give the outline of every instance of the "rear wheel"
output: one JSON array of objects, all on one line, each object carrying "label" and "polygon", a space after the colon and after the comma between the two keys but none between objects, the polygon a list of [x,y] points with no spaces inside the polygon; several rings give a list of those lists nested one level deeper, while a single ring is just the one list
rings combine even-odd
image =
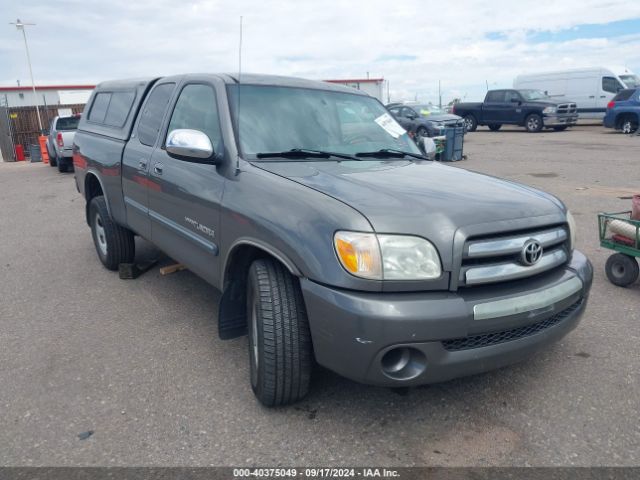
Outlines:
[{"label": "rear wheel", "polygon": [[630,134],[634,132],[638,129],[638,125],[636,121],[629,117],[626,117],[621,120],[620,125],[621,132],[626,134]]},{"label": "rear wheel", "polygon": [[298,280],[292,275],[278,262],[272,259],[267,258],[254,261],[248,274],[247,315],[249,338],[250,378],[253,392],[261,403],[269,407],[291,404],[303,398],[309,390],[312,361],[312,346],[306,311]]},{"label": "rear wheel", "polygon": [[91,201],[89,208],[89,212],[90,224],[95,247],[100,260],[107,269],[112,270],[118,270],[120,263],[133,263],[135,255],[135,243],[133,233],[129,230],[120,226],[113,221],[108,212],[106,202],[103,196],[96,196]]},{"label": "rear wheel", "polygon": [[610,256],[607,260],[605,268],[605,271],[608,278],[614,285],[625,287],[630,285],[638,279],[640,269],[635,258],[621,253],[617,253]]},{"label": "rear wheel", "polygon": [[55,153],[52,155],[48,152],[47,151],[49,158],[49,165],[52,167],[56,167],[57,165],[57,159]]},{"label": "rear wheel", "polygon": [[525,127],[528,132],[532,133],[536,133],[541,131],[543,127],[543,122],[542,117],[538,114],[531,114],[526,117],[525,122]]},{"label": "rear wheel", "polygon": [[465,129],[468,132],[472,132],[476,130],[477,128],[477,121],[473,115],[468,115],[464,117],[464,121]]},{"label": "rear wheel", "polygon": [[67,161],[64,157],[60,157],[62,158],[57,159],[57,163],[58,171],[61,173],[65,173],[69,170],[68,169],[69,166]]},{"label": "rear wheel", "polygon": [[502,125],[500,124],[490,124],[488,126],[491,131],[496,131],[500,130],[500,129]]}]

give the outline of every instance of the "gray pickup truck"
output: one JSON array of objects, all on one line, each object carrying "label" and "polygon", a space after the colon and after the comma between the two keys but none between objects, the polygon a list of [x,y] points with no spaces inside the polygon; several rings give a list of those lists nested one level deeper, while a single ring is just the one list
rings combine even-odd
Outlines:
[{"label": "gray pickup truck", "polygon": [[302,79],[257,75],[192,74],[159,78],[101,83],[93,92],[81,120],[74,144],[75,182],[86,200],[86,217],[99,259],[108,270],[134,261],[135,235],[145,238],[222,292],[217,318],[219,335],[223,340],[248,334],[251,387],[262,404],[273,406],[296,402],[308,392],[314,361],[352,380],[381,386],[402,387],[441,381],[502,367],[525,358],[574,329],[586,307],[593,269],[585,256],[575,249],[574,219],[560,200],[533,188],[429,161],[379,101],[354,89]]},{"label": "gray pickup truck", "polygon": [[46,146],[49,159],[49,163],[51,167],[57,166],[60,172],[66,172],[73,167],[72,154],[74,136],[80,120],[80,114],[66,116],[56,116],[51,122]]}]

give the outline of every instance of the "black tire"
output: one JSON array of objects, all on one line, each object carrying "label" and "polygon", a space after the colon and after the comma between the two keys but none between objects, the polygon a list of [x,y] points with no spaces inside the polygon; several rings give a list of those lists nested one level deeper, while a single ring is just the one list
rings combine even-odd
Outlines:
[{"label": "black tire", "polygon": [[624,117],[619,123],[621,132],[627,134],[631,134],[635,132],[638,128],[638,124],[630,117]]},{"label": "black tire", "polygon": [[552,130],[557,131],[563,131],[567,129],[569,127],[567,126],[557,126],[552,128],[554,129]]},{"label": "black tire", "polygon": [[53,155],[49,154],[49,165],[52,167],[56,167],[57,165],[57,159],[55,154]]},{"label": "black tire", "polygon": [[464,118],[465,130],[468,132],[474,132],[477,128],[478,124],[476,118],[472,115],[466,115]]},{"label": "black tire", "polygon": [[618,286],[625,287],[630,285],[638,279],[640,269],[635,258],[621,253],[617,253],[610,256],[607,260],[605,270],[607,276],[611,283]]},{"label": "black tire", "polygon": [[272,259],[265,258],[254,261],[249,269],[247,295],[247,316],[249,340],[250,375],[253,392],[261,403],[268,407],[280,406],[293,403],[301,399],[308,393],[310,382],[312,363],[312,346],[306,311],[298,280],[292,275],[278,262]]},{"label": "black tire", "polygon": [[419,137],[428,137],[428,131],[426,127],[422,126],[416,130],[416,136]]},{"label": "black tire", "polygon": [[500,130],[500,129],[502,125],[500,124],[491,124],[487,127],[492,131],[496,131]]},{"label": "black tire", "polygon": [[68,168],[69,166],[67,162],[64,158],[60,158],[58,159],[57,160],[57,164],[58,170],[60,173],[64,173],[68,172]]},{"label": "black tire", "polygon": [[103,196],[96,196],[90,201],[89,210],[90,225],[95,248],[100,260],[105,267],[110,270],[118,270],[120,263],[133,263],[135,255],[135,245],[134,236],[131,231],[116,224],[110,216],[108,212],[106,202]]},{"label": "black tire", "polygon": [[528,115],[525,119],[525,127],[528,132],[532,133],[536,133],[542,130],[544,126],[542,117],[538,114],[533,113]]}]

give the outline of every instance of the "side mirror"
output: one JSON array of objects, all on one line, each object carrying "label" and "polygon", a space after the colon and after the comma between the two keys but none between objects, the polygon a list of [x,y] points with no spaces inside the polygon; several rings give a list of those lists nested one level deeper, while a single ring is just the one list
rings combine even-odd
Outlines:
[{"label": "side mirror", "polygon": [[168,153],[181,157],[187,160],[193,159],[202,163],[215,163],[213,146],[208,136],[201,131],[189,129],[177,129],[171,131],[167,138],[166,145],[166,149]]},{"label": "side mirror", "polygon": [[512,97],[510,101],[513,103],[520,103],[521,101],[520,99],[513,97]]},{"label": "side mirror", "polygon": [[415,114],[413,113],[409,113],[405,115],[407,119],[414,120],[419,117]]}]

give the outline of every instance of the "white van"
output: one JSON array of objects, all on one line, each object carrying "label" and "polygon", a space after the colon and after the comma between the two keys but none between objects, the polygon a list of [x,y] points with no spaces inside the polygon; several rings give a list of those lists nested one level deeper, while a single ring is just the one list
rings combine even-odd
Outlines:
[{"label": "white van", "polygon": [[593,67],[589,68],[521,75],[514,80],[514,89],[534,89],[542,91],[554,99],[576,102],[579,118],[586,119],[603,119],[607,104],[616,94],[620,89],[640,87],[640,77],[624,67]]}]

